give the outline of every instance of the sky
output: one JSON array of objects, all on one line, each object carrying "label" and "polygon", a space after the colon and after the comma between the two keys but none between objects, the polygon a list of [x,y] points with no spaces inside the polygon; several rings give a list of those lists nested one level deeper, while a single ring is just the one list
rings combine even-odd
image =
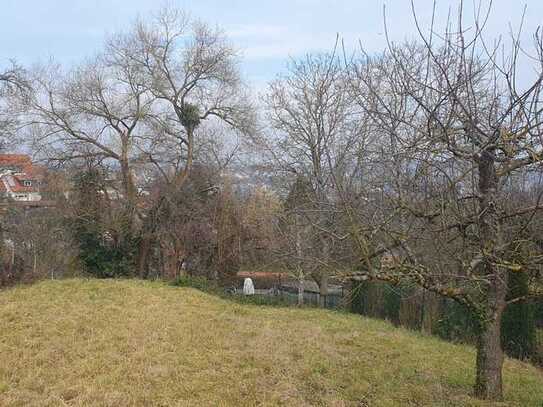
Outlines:
[{"label": "sky", "polygon": [[[413,39],[416,35],[412,16],[410,0],[181,0],[170,0],[167,4],[177,6],[190,12],[192,16],[224,29],[233,43],[242,51],[242,70],[248,82],[258,88],[262,87],[284,69],[289,58],[301,57],[309,52],[331,50],[339,33],[349,51],[355,49],[360,42],[368,52],[378,52],[386,47],[383,13],[386,14],[387,31],[391,40]],[[147,17],[167,3],[155,0],[0,0],[0,67],[12,58],[25,65],[52,57],[63,64],[71,65],[98,51],[107,35],[125,29],[138,17]],[[486,36],[508,35],[510,23],[517,30],[526,4],[527,10],[524,25],[524,39],[528,40],[537,27],[543,24],[543,0],[494,0]],[[413,0],[423,29],[429,29],[433,0]],[[437,25],[442,27],[451,6],[456,9],[458,0],[437,0]],[[467,13],[471,17],[473,0],[465,0]]]}]

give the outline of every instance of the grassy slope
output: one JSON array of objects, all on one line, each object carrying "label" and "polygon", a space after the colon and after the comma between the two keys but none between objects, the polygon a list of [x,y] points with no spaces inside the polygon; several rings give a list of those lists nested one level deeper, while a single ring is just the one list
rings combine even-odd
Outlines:
[{"label": "grassy slope", "polygon": [[[447,343],[393,327],[386,323],[338,313],[310,309],[272,308],[234,304],[191,289],[171,287],[161,283],[134,281],[67,280],[58,282],[47,281],[28,287],[19,287],[0,292],[0,405],[90,405],[94,406],[153,405],[237,405],[424,406],[487,405],[469,397],[473,380],[474,352],[471,348]],[[534,368],[516,361],[507,360],[505,365],[506,405],[539,406],[543,405],[543,374]]]}]

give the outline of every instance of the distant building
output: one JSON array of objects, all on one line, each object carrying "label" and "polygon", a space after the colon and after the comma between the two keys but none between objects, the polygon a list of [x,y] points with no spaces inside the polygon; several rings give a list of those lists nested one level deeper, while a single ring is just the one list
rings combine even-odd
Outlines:
[{"label": "distant building", "polygon": [[19,202],[34,202],[42,200],[41,190],[44,183],[45,175],[45,169],[32,163],[30,156],[18,154],[0,154],[0,198],[9,199]]}]

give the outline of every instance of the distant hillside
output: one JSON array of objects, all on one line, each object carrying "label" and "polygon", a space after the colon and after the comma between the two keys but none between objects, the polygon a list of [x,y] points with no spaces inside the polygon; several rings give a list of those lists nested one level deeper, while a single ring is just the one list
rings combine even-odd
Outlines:
[{"label": "distant hillside", "polygon": [[[220,406],[286,405],[293,406],[488,406],[469,397],[474,375],[474,350],[396,328],[386,323],[357,316],[313,309],[276,308],[241,305],[216,298],[192,289],[171,287],[162,283],[124,280],[68,280],[43,282],[32,286],[18,287],[0,292],[0,406],[46,406]],[[506,406],[541,406],[543,402],[543,373],[535,368],[517,361],[508,360],[504,367]]]}]

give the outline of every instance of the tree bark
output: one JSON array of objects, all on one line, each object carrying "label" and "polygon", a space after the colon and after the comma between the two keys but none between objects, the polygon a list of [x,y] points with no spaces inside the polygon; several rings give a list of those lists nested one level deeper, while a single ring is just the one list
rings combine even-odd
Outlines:
[{"label": "tree bark", "polygon": [[303,273],[300,269],[298,276],[298,282],[297,305],[301,307],[304,303],[304,278]]},{"label": "tree bark", "polygon": [[320,277],[319,284],[319,306],[323,308],[326,307],[326,300],[328,293],[328,277],[327,273],[323,273]]},{"label": "tree bark", "polygon": [[488,400],[499,401],[503,399],[502,380],[502,369],[504,357],[501,342],[501,319],[503,312],[503,306],[500,304],[495,304],[496,308],[488,321],[482,321],[477,342],[476,376],[475,393],[477,397]]},{"label": "tree bark", "polygon": [[295,241],[297,261],[298,265],[297,266],[298,292],[297,299],[297,305],[302,306],[304,302],[304,282],[305,278],[303,270],[303,264],[301,259],[303,258],[302,241],[302,235],[301,231],[302,225],[300,213],[295,215],[295,226],[294,224],[295,232]]},{"label": "tree bark", "polygon": [[[329,269],[321,269],[320,273],[318,285],[319,285],[319,306],[325,309],[327,300],[328,291]],[[328,261],[330,257],[330,247],[329,242],[326,236],[321,238],[322,256],[323,254],[324,261]]]},{"label": "tree bark", "polygon": [[497,206],[498,190],[498,178],[495,166],[495,151],[486,149],[478,159],[479,191],[479,218],[478,222],[480,246],[481,253],[484,259],[481,272],[486,281],[485,296],[482,302],[483,308],[479,314],[479,331],[477,343],[477,351],[475,395],[483,399],[499,401],[503,399],[502,380],[503,352],[501,344],[501,320],[505,305],[508,273],[504,267],[499,266],[500,256],[500,247],[503,243],[501,228]]}]

